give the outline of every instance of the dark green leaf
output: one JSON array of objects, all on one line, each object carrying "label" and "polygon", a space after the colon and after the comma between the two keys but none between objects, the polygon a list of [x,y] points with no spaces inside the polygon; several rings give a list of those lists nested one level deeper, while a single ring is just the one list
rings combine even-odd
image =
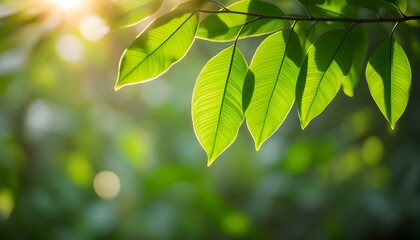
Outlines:
[{"label": "dark green leaf", "polygon": [[365,31],[362,27],[362,25],[359,25],[351,30],[349,34],[346,39],[346,41],[351,48],[353,52],[353,63],[348,75],[344,77],[342,82],[343,88],[344,93],[348,96],[352,97],[354,94],[354,88],[358,83],[362,75],[363,69],[365,65],[366,57],[368,49],[368,40],[367,35]]}]

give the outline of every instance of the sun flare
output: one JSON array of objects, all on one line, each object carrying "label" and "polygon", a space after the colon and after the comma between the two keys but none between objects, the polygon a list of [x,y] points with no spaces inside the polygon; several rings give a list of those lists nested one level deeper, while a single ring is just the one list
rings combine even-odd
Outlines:
[{"label": "sun flare", "polygon": [[58,2],[62,7],[66,9],[70,9],[76,7],[80,2],[80,0],[58,0]]}]

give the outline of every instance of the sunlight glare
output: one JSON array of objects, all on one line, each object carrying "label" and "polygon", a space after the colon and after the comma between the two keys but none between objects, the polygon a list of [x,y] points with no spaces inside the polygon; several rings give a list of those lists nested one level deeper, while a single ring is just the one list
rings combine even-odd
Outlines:
[{"label": "sunlight glare", "polygon": [[64,8],[66,9],[70,9],[75,7],[76,6],[80,3],[80,0],[59,0],[60,5]]}]

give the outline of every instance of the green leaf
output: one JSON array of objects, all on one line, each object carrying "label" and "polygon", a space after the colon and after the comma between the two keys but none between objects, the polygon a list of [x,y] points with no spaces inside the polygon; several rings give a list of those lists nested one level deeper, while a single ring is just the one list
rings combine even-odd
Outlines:
[{"label": "green leaf", "polygon": [[347,31],[343,30],[334,30],[326,33],[319,37],[315,43],[309,48],[303,64],[300,71],[296,91],[296,97],[299,115],[301,124],[303,130],[313,118],[320,114],[333,99],[341,86],[342,78],[348,74],[352,61],[352,50],[348,44],[344,41]]},{"label": "green leaf", "polygon": [[[347,3],[353,6],[361,7],[367,9],[372,10],[370,11],[376,12],[377,7],[376,6],[378,0],[350,0],[346,0]],[[382,1],[380,0],[378,1]]]},{"label": "green leaf", "polygon": [[348,75],[343,78],[342,84],[344,93],[351,98],[354,94],[354,88],[358,83],[362,75],[363,69],[365,65],[366,57],[368,49],[368,40],[367,35],[365,31],[362,27],[362,24],[352,29],[345,41],[348,43],[353,50],[353,62],[350,70]]},{"label": "green leaf", "polygon": [[198,139],[208,156],[208,166],[210,166],[214,161],[236,138],[240,126],[244,118],[242,107],[242,92],[244,81],[248,68],[247,64],[241,52],[237,48],[229,47],[221,52],[210,60],[204,67],[199,75],[193,92],[192,107],[192,116],[195,133]]},{"label": "green leaf", "polygon": [[407,57],[404,51],[399,44],[393,37],[389,37],[378,47],[369,59],[366,70],[366,77],[369,89],[372,96],[378,107],[390,124],[392,129],[394,129],[396,123],[403,113],[407,105],[411,86],[411,68]]},{"label": "green leaf", "polygon": [[376,12],[378,14],[382,17],[386,17],[383,15],[387,15],[392,17],[397,17],[401,16],[399,10],[404,13],[406,12],[407,8],[407,1],[405,0],[346,0],[349,4],[355,6],[360,7],[371,10],[372,12]]},{"label": "green leaf", "polygon": [[335,17],[356,17],[357,15],[355,10],[352,6],[347,4],[346,1],[340,0],[320,0],[316,1],[310,0],[298,0],[306,9],[310,13],[315,16],[323,16],[327,14],[327,15]]},{"label": "green leaf", "polygon": [[255,76],[255,87],[252,99],[249,107],[246,113],[247,124],[255,142],[257,151],[261,146],[280,126],[289,112],[295,99],[295,89],[302,57],[302,49],[297,34],[291,29],[275,33],[265,39],[257,49],[252,61],[250,68]]},{"label": "green leaf", "polygon": [[150,80],[159,76],[169,69],[172,65],[179,61],[186,54],[193,42],[198,24],[198,14],[189,12],[179,11],[173,11],[159,18],[150,25],[143,33],[139,35],[124,53],[120,62],[119,76],[115,88],[117,90],[124,86],[138,83]]},{"label": "green leaf", "polygon": [[397,8],[402,12],[405,13],[407,9],[407,0],[383,0],[387,2],[388,2],[393,5]]},{"label": "green leaf", "polygon": [[[258,18],[255,16],[248,16],[243,14],[231,13],[227,13],[221,10],[221,13],[209,15],[201,21],[200,26],[197,32],[197,37],[208,40],[219,41],[230,41],[235,40],[242,27],[246,22]],[[238,1],[227,7],[231,11],[244,12],[256,14],[261,14],[275,16],[283,16],[283,12],[275,5],[267,2],[248,0]],[[245,26],[240,35],[240,38],[262,35],[276,31],[284,27],[288,24],[286,21],[273,19],[262,19],[251,23],[250,23]]]},{"label": "green leaf", "polygon": [[[131,9],[130,9],[125,13],[113,21],[113,27],[116,28],[121,28],[131,26],[138,23],[146,18],[155,12],[159,9],[163,2],[163,0],[143,0],[139,6],[139,1],[135,1],[136,3],[135,8],[133,4],[131,4]],[[127,1],[130,2],[132,1]]]}]

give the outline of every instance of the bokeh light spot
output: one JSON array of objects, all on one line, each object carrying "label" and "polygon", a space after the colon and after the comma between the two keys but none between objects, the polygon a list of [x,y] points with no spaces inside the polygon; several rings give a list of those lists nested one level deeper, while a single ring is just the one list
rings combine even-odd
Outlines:
[{"label": "bokeh light spot", "polygon": [[370,164],[371,165],[376,165],[381,159],[383,157],[384,151],[383,143],[382,142],[378,137],[374,136],[369,136],[364,142],[361,148],[361,152],[362,156],[366,163]]},{"label": "bokeh light spot", "polygon": [[95,176],[93,184],[94,186],[95,191],[99,197],[103,199],[108,200],[115,198],[119,193],[121,188],[119,177],[113,172],[109,171],[101,171]]},{"label": "bokeh light spot", "polygon": [[66,168],[67,172],[72,180],[77,184],[83,186],[87,186],[90,182],[92,178],[93,174],[93,172],[92,167],[89,161],[83,154],[77,153],[73,153],[69,155]]},{"label": "bokeh light spot", "polygon": [[79,29],[84,38],[85,38],[90,41],[97,41],[99,40],[108,33],[110,29],[108,25],[107,26],[103,19],[98,16],[94,15],[87,15],[89,16],[85,16],[80,22],[79,25]]},{"label": "bokeh light spot", "polygon": [[310,166],[312,162],[312,156],[313,154],[311,148],[310,150],[310,146],[305,143],[298,143],[291,147],[291,148],[283,164],[286,170],[291,173],[298,174],[305,172]]},{"label": "bokeh light spot", "polygon": [[8,189],[4,189],[0,190],[0,216],[7,218],[8,218],[10,214],[14,207],[14,200],[13,193]]},{"label": "bokeh light spot", "polygon": [[82,42],[77,38],[69,34],[64,34],[57,40],[56,45],[56,51],[59,56],[64,60],[71,62],[75,62],[81,60],[84,54],[84,50]]},{"label": "bokeh light spot", "polygon": [[228,234],[238,236],[243,235],[249,230],[250,224],[249,218],[244,214],[239,212],[234,212],[225,216],[222,223],[224,229]]}]

